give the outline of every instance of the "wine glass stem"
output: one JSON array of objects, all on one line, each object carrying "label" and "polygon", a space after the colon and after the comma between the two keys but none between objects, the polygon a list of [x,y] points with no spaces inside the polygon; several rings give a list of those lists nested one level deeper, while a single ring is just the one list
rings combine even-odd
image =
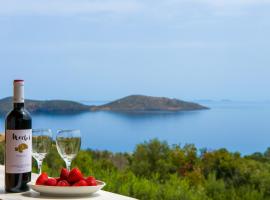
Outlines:
[{"label": "wine glass stem", "polygon": [[42,170],[42,160],[40,161],[41,160],[37,160],[37,164],[39,176],[41,174]]},{"label": "wine glass stem", "polygon": [[71,160],[65,160],[66,167],[68,170],[69,172],[70,170],[71,164]]}]

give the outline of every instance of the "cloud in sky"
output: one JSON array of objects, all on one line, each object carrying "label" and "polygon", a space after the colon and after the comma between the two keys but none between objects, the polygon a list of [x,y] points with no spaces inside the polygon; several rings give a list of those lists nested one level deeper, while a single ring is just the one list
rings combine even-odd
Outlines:
[{"label": "cloud in sky", "polygon": [[46,0],[7,0],[0,0],[0,15],[59,15],[82,14],[87,14],[103,12],[120,13],[131,13],[143,11],[145,13],[152,14],[156,12],[160,14],[170,14],[170,11],[179,12],[186,12],[181,8],[188,8],[198,10],[197,7],[205,8],[207,12],[220,12],[228,11],[232,9],[237,10],[245,9],[247,7],[253,6],[270,5],[270,0],[165,0],[167,1],[151,0],[146,1],[144,0],[52,0],[54,1]]},{"label": "cloud in sky", "polygon": [[[222,96],[232,98],[267,98],[265,91],[256,89],[269,85],[269,77],[268,57],[270,27],[268,22],[270,18],[270,0],[22,0],[0,0],[0,23],[1,27],[0,38],[1,66],[6,68],[9,74],[3,78],[7,81],[18,73],[24,73],[27,79],[37,80],[50,77],[50,84],[55,85],[66,68],[74,69],[79,66],[81,73],[70,72],[65,84],[76,83],[78,88],[83,88],[86,84],[81,84],[81,80],[86,80],[87,84],[94,87],[88,91],[94,91],[97,85],[102,93],[88,93],[97,97],[113,90],[108,90],[108,85],[120,90],[116,95],[120,95],[130,88],[122,89],[123,83],[133,84],[137,87],[138,82],[143,84],[137,88],[148,88],[152,91],[161,92],[169,95],[174,94],[176,88],[181,94],[190,98],[195,97],[219,98]],[[9,70],[13,67],[28,66],[23,70]],[[33,93],[42,95],[40,91],[38,87]],[[60,94],[51,92],[52,97]],[[47,67],[57,71],[52,73]],[[69,81],[75,79],[76,75],[79,81]],[[38,69],[45,69],[42,73]]]},{"label": "cloud in sky", "polygon": [[78,14],[82,14],[102,12],[114,12],[118,13],[133,12],[139,9],[140,5],[138,2],[131,0],[105,0],[101,1],[97,0],[52,0],[54,1],[46,0],[23,0],[25,1],[17,0],[0,0],[0,14],[3,15],[61,15]]},{"label": "cloud in sky", "polygon": [[144,7],[153,11],[153,13],[157,12],[157,15],[168,14],[166,15],[172,18],[173,17],[185,15],[188,13],[192,17],[200,18],[201,16],[210,15],[217,16],[221,15],[234,16],[245,15],[251,13],[257,7],[265,7],[270,6],[270,0],[165,0],[167,1],[148,2],[148,5]]},{"label": "cloud in sky", "polygon": [[[270,2],[269,0],[201,0],[204,2],[217,7],[231,6],[235,6],[252,5],[256,5],[269,4]],[[198,2],[200,0],[194,0]]]},{"label": "cloud in sky", "polygon": [[[43,21],[42,30],[38,32],[39,37],[45,39],[40,40],[28,36],[28,31],[19,30],[25,33],[13,38],[8,32],[2,34],[10,44],[11,50],[32,42],[36,43],[46,49],[49,42],[56,43],[60,42],[59,46],[63,48],[69,40],[76,41],[71,46],[79,48],[97,47],[106,48],[137,48],[152,49],[156,48],[160,49],[203,48],[228,48],[228,46],[239,46],[247,44],[246,37],[237,35],[237,33],[242,34],[243,30],[239,30],[239,27],[248,33],[253,27],[252,19],[248,19],[248,23],[236,22],[230,18],[226,19],[227,16],[238,16],[250,14],[250,8],[254,8],[258,6],[266,7],[270,4],[270,0],[167,0],[163,1],[159,0],[52,0],[54,1],[46,0],[0,0],[0,16],[14,16],[20,19],[20,16],[54,16]],[[60,22],[52,29],[48,28],[54,21],[54,19],[70,15],[76,19],[65,26]],[[16,26],[15,20],[12,24],[6,23],[6,30],[15,30]],[[88,32],[85,24],[91,24],[92,29],[94,27],[95,31]],[[80,32],[70,30],[71,24],[76,28],[71,28]],[[51,37],[47,37],[47,32],[51,33]],[[247,19],[240,16],[239,20]],[[110,31],[109,35],[102,34]],[[78,19],[83,22],[76,23]],[[229,34],[223,35],[226,31]],[[233,30],[233,35],[229,30]],[[76,37],[78,33],[81,37]],[[133,18],[126,17],[131,15]],[[18,44],[22,41],[23,45]],[[33,18],[27,20],[36,20]],[[41,43],[44,40],[45,44]]]}]

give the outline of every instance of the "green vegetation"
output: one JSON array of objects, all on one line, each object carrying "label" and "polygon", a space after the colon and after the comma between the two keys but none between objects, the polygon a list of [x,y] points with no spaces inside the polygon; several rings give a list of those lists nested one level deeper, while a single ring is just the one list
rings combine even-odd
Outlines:
[{"label": "green vegetation", "polygon": [[[199,150],[193,145],[186,145],[182,147],[177,145],[170,146],[165,142],[161,142],[155,139],[145,143],[137,145],[136,149],[132,154],[122,153],[113,153],[106,151],[99,151],[85,150],[81,151],[71,165],[79,167],[85,175],[93,175],[107,183],[105,190],[122,194],[145,200],[265,200],[270,199],[270,149],[267,149],[265,153],[255,153],[249,156],[242,156],[238,153],[231,153],[224,149],[209,151],[205,149]],[[53,145],[53,147],[44,161],[43,170],[48,172],[50,176],[57,176],[61,167],[65,165],[64,164]],[[3,165],[3,144],[0,147],[0,161]],[[37,171],[35,162],[33,161],[34,171]]]}]

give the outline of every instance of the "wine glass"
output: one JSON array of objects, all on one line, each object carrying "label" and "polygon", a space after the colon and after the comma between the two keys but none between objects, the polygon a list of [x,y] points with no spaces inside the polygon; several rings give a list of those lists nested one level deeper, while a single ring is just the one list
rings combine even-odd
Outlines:
[{"label": "wine glass", "polygon": [[52,131],[49,129],[33,129],[32,132],[32,155],[37,162],[39,175],[40,173],[41,175],[42,162],[50,148],[52,143]]},{"label": "wine glass", "polygon": [[57,150],[60,155],[65,162],[66,166],[67,169],[70,170],[71,163],[74,158],[75,158],[77,154],[80,149],[81,143],[81,137],[80,130],[59,130],[57,131],[56,140],[56,144]]}]

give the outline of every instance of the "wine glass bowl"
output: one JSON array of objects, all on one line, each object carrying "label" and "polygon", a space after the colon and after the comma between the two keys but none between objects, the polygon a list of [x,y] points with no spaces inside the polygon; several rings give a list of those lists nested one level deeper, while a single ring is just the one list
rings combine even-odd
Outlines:
[{"label": "wine glass bowl", "polygon": [[65,162],[66,164],[67,169],[70,170],[71,163],[72,161],[76,156],[80,149],[81,143],[81,137],[80,130],[59,130],[57,131],[56,140],[56,144],[57,150],[59,154]]},{"label": "wine glass bowl", "polygon": [[33,129],[32,132],[32,154],[33,158],[37,161],[39,174],[41,174],[41,169],[43,160],[46,156],[51,146],[52,142],[52,131],[49,129]]}]

